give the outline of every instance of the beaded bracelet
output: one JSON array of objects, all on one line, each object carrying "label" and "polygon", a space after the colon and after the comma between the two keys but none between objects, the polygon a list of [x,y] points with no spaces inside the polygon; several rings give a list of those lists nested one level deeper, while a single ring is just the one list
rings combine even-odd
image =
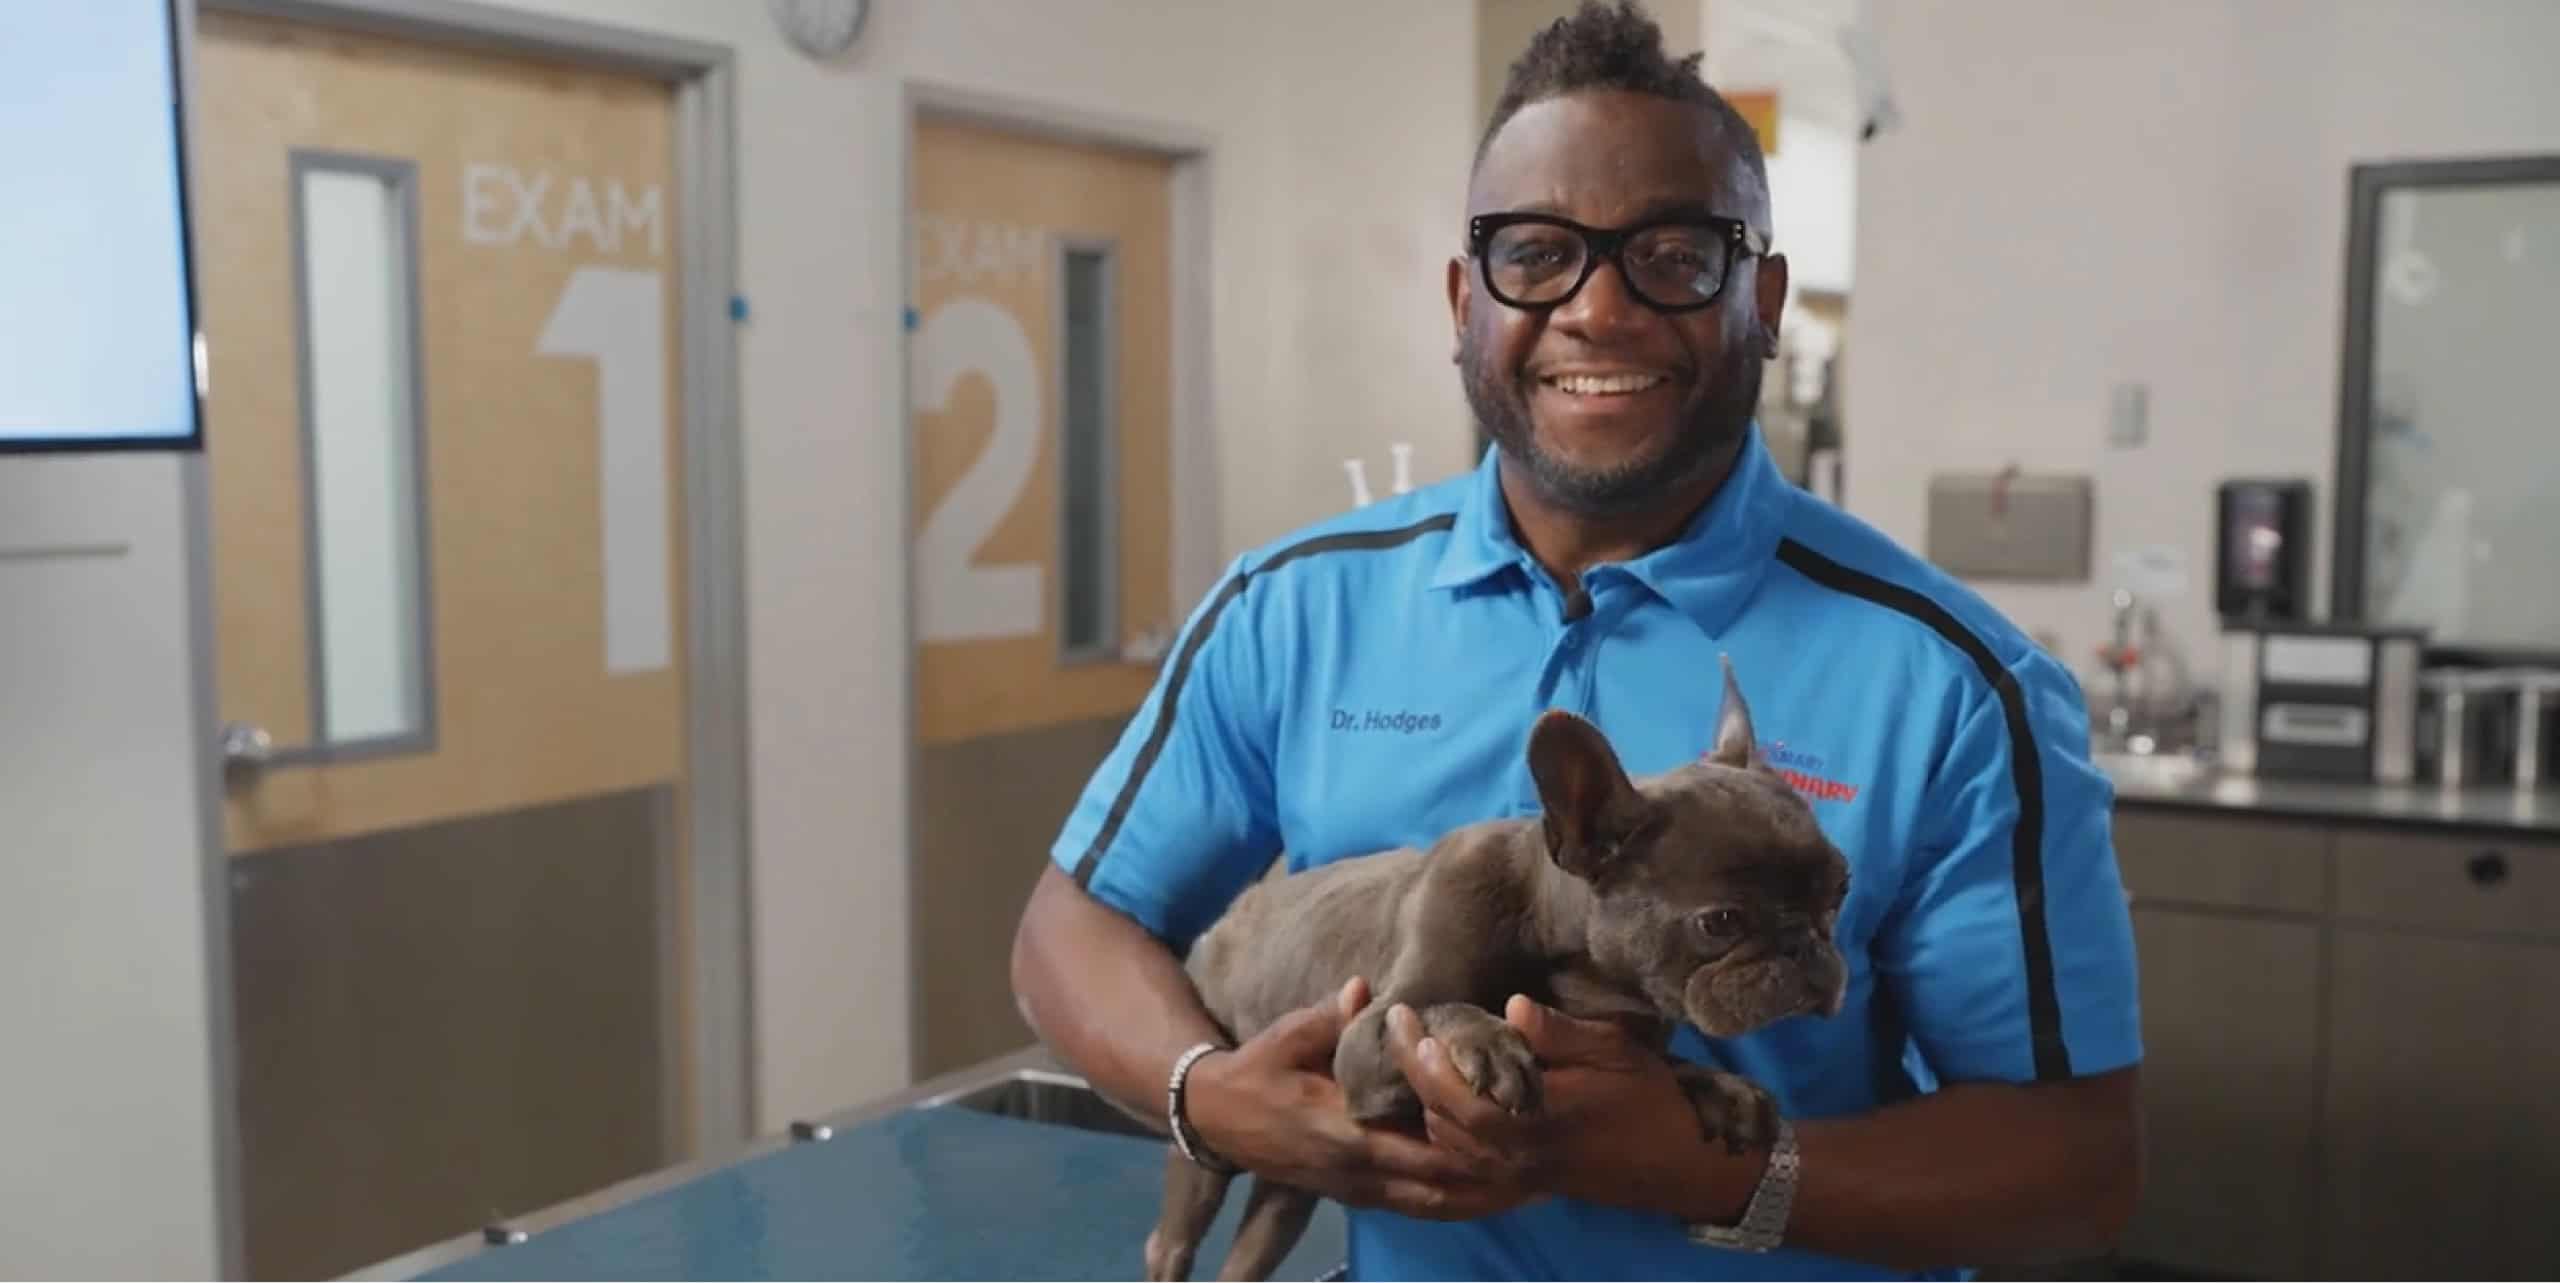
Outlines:
[{"label": "beaded bracelet", "polygon": [[1188,1160],[1212,1172],[1232,1173],[1237,1170],[1233,1165],[1211,1156],[1205,1145],[1197,1139],[1186,1118],[1185,1093],[1187,1078],[1194,1065],[1208,1054],[1227,1049],[1216,1042],[1203,1042],[1188,1048],[1176,1062],[1169,1077],[1167,1106],[1170,1129],[1176,1144]]}]

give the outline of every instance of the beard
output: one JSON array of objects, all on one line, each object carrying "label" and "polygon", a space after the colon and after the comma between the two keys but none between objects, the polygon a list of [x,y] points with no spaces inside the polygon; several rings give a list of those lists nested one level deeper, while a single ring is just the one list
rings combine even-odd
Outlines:
[{"label": "beard", "polygon": [[1704,382],[1700,394],[1681,406],[1674,430],[1636,455],[1598,466],[1576,464],[1539,443],[1528,404],[1535,383],[1525,376],[1507,377],[1490,366],[1472,329],[1461,335],[1460,362],[1465,393],[1474,415],[1495,443],[1525,471],[1548,499],[1565,510],[1586,517],[1612,516],[1642,509],[1699,482],[1721,468],[1748,431],[1759,397],[1764,366],[1749,344],[1734,344]]}]

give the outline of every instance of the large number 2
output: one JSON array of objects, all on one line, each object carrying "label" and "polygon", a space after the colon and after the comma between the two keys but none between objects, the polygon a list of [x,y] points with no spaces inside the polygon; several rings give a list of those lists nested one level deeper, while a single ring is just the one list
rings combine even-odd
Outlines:
[{"label": "large number 2", "polygon": [[1028,337],[1014,316],[986,300],[961,296],[943,304],[923,325],[914,344],[912,374],[920,412],[942,413],[961,379],[972,372],[988,379],[994,390],[995,426],[986,449],[928,517],[915,542],[915,563],[919,640],[936,642],[1036,635],[1043,626],[1043,568],[1037,564],[973,566],[970,560],[1019,498],[1035,471],[1042,413],[1037,365]]},{"label": "large number 2", "polygon": [[671,664],[671,571],[663,281],[659,271],[589,265],[576,268],[545,323],[535,348],[540,356],[592,358],[597,376],[605,670],[614,674],[660,670]]}]

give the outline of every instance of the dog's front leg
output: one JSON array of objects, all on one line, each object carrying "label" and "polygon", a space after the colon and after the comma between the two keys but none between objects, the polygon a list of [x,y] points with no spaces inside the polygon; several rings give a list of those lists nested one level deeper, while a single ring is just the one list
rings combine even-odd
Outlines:
[{"label": "dog's front leg", "polygon": [[[1485,1009],[1469,1003],[1449,1002],[1416,1006],[1425,1034],[1439,1042],[1462,1078],[1478,1092],[1515,1113],[1536,1109],[1541,1098],[1541,1082],[1534,1055],[1520,1031]],[[1412,1005],[1411,1000],[1382,995],[1348,1026],[1337,1048],[1334,1076],[1345,1092],[1353,1116],[1364,1122],[1417,1119],[1421,1111],[1418,1097],[1395,1063],[1384,1014],[1400,1001]]]},{"label": "dog's front leg", "polygon": [[1345,1095],[1350,1114],[1363,1123],[1415,1120],[1420,1114],[1419,1099],[1396,1066],[1387,1039],[1386,1013],[1397,1000],[1381,996],[1359,1013],[1345,1029],[1335,1049],[1334,1076]]},{"label": "dog's front leg", "polygon": [[1710,1141],[1722,1141],[1730,1153],[1767,1147],[1775,1143],[1778,1117],[1775,1099],[1763,1088],[1743,1077],[1692,1063],[1675,1064],[1674,1073],[1696,1114],[1703,1134]]}]

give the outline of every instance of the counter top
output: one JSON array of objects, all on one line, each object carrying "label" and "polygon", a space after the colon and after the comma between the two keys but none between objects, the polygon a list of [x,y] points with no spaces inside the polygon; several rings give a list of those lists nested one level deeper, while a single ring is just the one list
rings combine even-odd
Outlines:
[{"label": "counter top", "polygon": [[2116,762],[2101,758],[2101,765],[2115,782],[2119,805],[2237,813],[2366,824],[2512,833],[2520,836],[2560,838],[2560,785],[2522,792],[2511,787],[2479,786],[2447,790],[2431,784],[2385,785],[2344,781],[2222,773],[2206,768],[2190,774],[2150,769],[2138,761]]},{"label": "counter top", "polygon": [[[1166,1144],[1152,1139],[1003,1116],[953,1102],[979,1088],[1055,1064],[1035,1049],[938,1079],[827,1121],[824,1139],[770,1139],[733,1158],[670,1169],[513,1222],[524,1241],[489,1247],[475,1233],[370,1268],[356,1277],[415,1279],[688,1279],[692,1278],[1123,1279],[1144,1276],[1143,1244],[1159,1213]],[[1325,1203],[1275,1278],[1314,1279],[1343,1261],[1346,1234],[1340,1208]],[[1210,1277],[1230,1242],[1250,1182],[1237,1180],[1194,1269]]]}]

